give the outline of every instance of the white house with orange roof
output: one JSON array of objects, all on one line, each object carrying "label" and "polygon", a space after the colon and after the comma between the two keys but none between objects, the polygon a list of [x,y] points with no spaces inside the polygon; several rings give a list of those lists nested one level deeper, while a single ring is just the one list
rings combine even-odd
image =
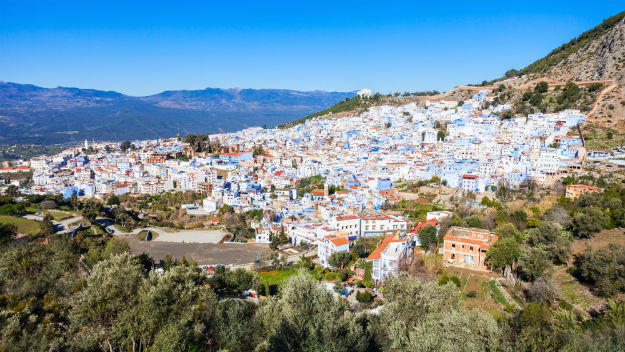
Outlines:
[{"label": "white house with orange roof", "polygon": [[343,231],[336,231],[335,233],[323,237],[318,240],[318,256],[322,267],[326,268],[330,266],[328,261],[330,256],[334,253],[344,251],[349,252],[349,243],[348,234]]},{"label": "white house with orange roof", "polygon": [[378,284],[382,282],[387,278],[389,274],[397,274],[399,270],[399,262],[401,258],[410,247],[410,241],[408,237],[401,238],[399,234],[385,236],[383,240],[379,243],[377,247],[365,260],[372,262],[372,279]]}]

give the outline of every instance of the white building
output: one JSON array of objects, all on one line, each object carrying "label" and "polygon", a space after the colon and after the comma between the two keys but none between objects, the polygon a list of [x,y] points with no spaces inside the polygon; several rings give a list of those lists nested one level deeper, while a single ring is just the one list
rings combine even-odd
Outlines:
[{"label": "white building", "polygon": [[377,236],[389,234],[397,232],[406,232],[409,223],[403,218],[396,216],[391,216],[383,214],[371,214],[361,216],[361,236]]},{"label": "white building", "polygon": [[348,236],[345,232],[338,231],[333,234],[323,237],[318,240],[318,256],[322,267],[326,268],[330,266],[328,261],[330,256],[334,253],[344,251],[349,252],[349,243]]},{"label": "white building", "polygon": [[372,278],[377,283],[381,283],[391,274],[397,274],[399,269],[398,265],[401,258],[409,247],[409,238],[400,238],[399,235],[387,235],[379,244],[377,248],[368,256],[366,260],[373,263],[372,268]]},{"label": "white building", "polygon": [[361,233],[361,220],[359,216],[353,215],[342,215],[331,218],[329,223],[333,230],[345,231],[350,237],[360,237]]},{"label": "white building", "polygon": [[373,92],[369,89],[366,88],[361,90],[356,93],[357,96],[364,97],[366,98],[371,97],[372,93]]},{"label": "white building", "polygon": [[203,198],[202,206],[203,210],[210,212],[214,212],[221,207],[221,200],[217,200],[210,198],[205,198],[204,200]]}]

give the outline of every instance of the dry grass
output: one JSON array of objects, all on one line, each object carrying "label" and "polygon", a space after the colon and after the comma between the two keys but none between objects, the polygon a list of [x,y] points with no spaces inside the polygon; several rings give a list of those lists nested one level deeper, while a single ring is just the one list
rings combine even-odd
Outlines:
[{"label": "dry grass", "polygon": [[552,276],[552,283],[555,289],[560,292],[562,298],[570,303],[579,310],[587,312],[594,310],[599,310],[605,304],[605,300],[596,296],[591,293],[590,289],[582,284],[575,278],[568,273],[566,266],[559,266],[554,268]]},{"label": "dry grass", "polygon": [[540,197],[540,201],[537,202],[523,199],[505,202],[505,207],[507,211],[512,212],[522,209],[529,215],[532,213],[530,208],[535,206],[543,213],[547,210],[552,207],[557,203],[558,195],[553,193],[546,195]]},{"label": "dry grass", "polygon": [[557,266],[553,269],[552,280],[553,286],[560,292],[561,296],[579,310],[587,312],[600,310],[606,303],[605,299],[595,296],[588,287],[582,284],[566,270],[572,266],[575,254],[582,253],[589,245],[594,250],[600,249],[612,243],[621,245],[625,245],[625,236],[622,229],[614,229],[610,230],[604,230],[597,234],[592,239],[578,239],[574,240],[571,247],[573,255],[571,257],[567,266]]},{"label": "dry grass", "polygon": [[[447,275],[455,275],[460,278],[463,307],[467,310],[477,309],[488,312],[494,317],[498,317],[504,315],[503,310],[504,306],[496,302],[493,298],[493,292],[487,283],[498,275],[493,273],[477,271],[453,267],[446,267],[445,271]],[[475,297],[467,297],[466,294],[472,291],[476,293]]]},{"label": "dry grass", "polygon": [[[558,195],[554,194],[550,194],[543,197],[542,198],[537,204],[533,204],[541,211],[541,214],[543,214],[557,203]],[[529,209],[527,209],[527,210],[529,214]]]},{"label": "dry grass", "polygon": [[14,216],[0,216],[0,223],[7,224],[14,224],[17,228],[17,232],[20,233],[30,234],[34,234],[38,232],[40,228],[40,223],[37,221],[23,218]]},{"label": "dry grass", "polygon": [[617,229],[605,230],[601,231],[592,238],[588,239],[577,239],[573,241],[572,246],[572,250],[573,254],[577,254],[583,252],[588,245],[594,250],[596,250],[607,246],[608,244],[613,243],[625,246],[625,238],[624,229],[616,228]]}]

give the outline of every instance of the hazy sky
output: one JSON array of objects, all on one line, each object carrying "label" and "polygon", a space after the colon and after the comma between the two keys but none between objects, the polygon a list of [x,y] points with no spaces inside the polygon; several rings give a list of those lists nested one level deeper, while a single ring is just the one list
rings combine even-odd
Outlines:
[{"label": "hazy sky", "polygon": [[247,88],[283,88],[305,90],[351,91],[366,87],[381,92],[429,90],[447,90],[459,84],[474,83],[501,76],[508,68],[521,68],[543,56],[556,47],[598,24],[605,18],[625,10],[624,1],[469,1],[455,2],[349,1],[256,1],[186,2],[50,1],[0,0],[0,80],[51,87],[61,86],[113,90],[132,95],[149,95],[165,90],[242,87]]}]

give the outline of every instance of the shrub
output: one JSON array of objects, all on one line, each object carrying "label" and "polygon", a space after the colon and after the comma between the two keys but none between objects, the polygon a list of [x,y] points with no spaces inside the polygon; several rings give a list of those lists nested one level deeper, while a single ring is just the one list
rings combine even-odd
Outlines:
[{"label": "shrub", "polygon": [[474,298],[478,295],[477,294],[475,290],[470,290],[472,291],[467,292],[466,296],[470,298]]},{"label": "shrub", "polygon": [[373,299],[372,295],[370,294],[368,290],[363,290],[365,291],[360,291],[356,293],[356,300],[361,303],[370,303]]},{"label": "shrub", "polygon": [[570,227],[571,230],[576,237],[587,238],[591,237],[594,234],[601,231],[606,225],[607,219],[600,209],[594,206],[586,207],[579,213],[574,216],[571,222]]},{"label": "shrub", "polygon": [[509,304],[504,307],[504,311],[508,312],[509,313],[514,313],[516,310],[516,308],[512,305]]},{"label": "shrub", "polygon": [[530,249],[520,256],[518,270],[521,278],[527,281],[534,281],[543,275],[544,272],[552,266],[552,264],[547,254],[543,249],[534,247]]},{"label": "shrub", "polygon": [[444,276],[443,274],[439,280],[439,285],[443,286],[444,285],[451,281],[452,282],[459,288],[461,286],[460,279],[459,280],[458,276],[454,275],[449,276],[445,274]]},{"label": "shrub", "polygon": [[564,300],[560,300],[559,303],[559,307],[565,310],[569,311],[573,309],[573,305],[568,302]]},{"label": "shrub", "polygon": [[575,269],[573,273],[580,280],[593,286],[593,290],[600,296],[611,296],[621,291],[625,291],[625,247],[615,244],[611,244],[594,252],[588,247],[583,253],[576,255],[574,263]]}]

